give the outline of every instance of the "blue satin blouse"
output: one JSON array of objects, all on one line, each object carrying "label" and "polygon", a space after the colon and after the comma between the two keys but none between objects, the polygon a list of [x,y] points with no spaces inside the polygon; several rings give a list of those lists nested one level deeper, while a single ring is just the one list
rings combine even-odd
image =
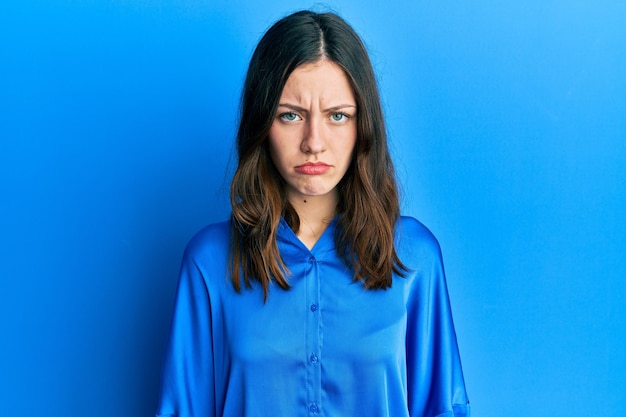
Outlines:
[{"label": "blue satin blouse", "polygon": [[193,238],[186,249],[179,280],[170,339],[164,366],[161,397],[156,416],[197,417],[386,417],[469,417],[469,408],[453,324],[439,246],[433,235],[415,219],[403,216],[396,228],[396,249],[401,260],[410,270],[406,277],[394,277],[392,287],[385,290],[365,290],[361,284],[352,282],[352,272],[337,255],[334,243],[335,221],[326,229],[311,251],[302,243],[284,221],[280,223],[277,241],[280,252],[289,271],[290,291],[273,286],[264,305],[261,285],[235,293],[228,275],[229,223],[225,222],[208,226]]}]

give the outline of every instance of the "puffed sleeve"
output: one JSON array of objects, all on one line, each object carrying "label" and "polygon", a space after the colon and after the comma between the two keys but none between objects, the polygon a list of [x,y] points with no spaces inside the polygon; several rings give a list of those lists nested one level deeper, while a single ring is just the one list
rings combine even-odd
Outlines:
[{"label": "puffed sleeve", "polygon": [[190,417],[195,416],[210,417],[215,416],[214,359],[212,344],[211,302],[205,281],[194,257],[193,250],[188,247],[184,255],[178,285],[169,343],[167,348],[162,377],[161,394],[156,417]]},{"label": "puffed sleeve", "polygon": [[416,226],[418,238],[414,242],[412,257],[419,266],[414,270],[416,274],[409,294],[406,348],[407,348],[407,382],[410,415],[414,417],[469,417],[470,412],[461,365],[440,249],[436,239],[423,227]]}]

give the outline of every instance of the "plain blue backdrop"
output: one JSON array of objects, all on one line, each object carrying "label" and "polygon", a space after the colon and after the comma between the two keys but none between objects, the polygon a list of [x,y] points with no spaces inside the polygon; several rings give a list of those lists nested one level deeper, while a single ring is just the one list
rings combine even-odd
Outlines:
[{"label": "plain blue backdrop", "polygon": [[620,416],[626,414],[626,30],[626,4],[622,1],[359,1],[318,4],[309,1],[177,0],[14,0],[0,3],[0,414],[14,416],[151,416],[156,404],[160,370],[181,254],[188,239],[203,225],[226,218],[239,95],[247,62],[258,39],[272,22],[297,8],[334,9],[351,22],[366,42],[379,77],[393,153],[402,189],[402,210],[430,226],[442,245],[467,385],[475,417]]}]

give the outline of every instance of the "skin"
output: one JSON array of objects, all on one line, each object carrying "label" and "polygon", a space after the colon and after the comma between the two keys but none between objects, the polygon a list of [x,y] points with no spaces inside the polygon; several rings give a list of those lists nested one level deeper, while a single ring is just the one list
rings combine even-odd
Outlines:
[{"label": "skin", "polygon": [[272,161],[285,181],[287,197],[300,217],[302,226],[298,235],[308,247],[312,247],[335,214],[338,196],[336,187],[349,168],[357,137],[356,117],[357,113],[356,101],[346,74],[338,65],[327,59],[315,63],[303,65],[295,69],[289,77],[281,94],[278,110],[269,133],[269,148]]}]

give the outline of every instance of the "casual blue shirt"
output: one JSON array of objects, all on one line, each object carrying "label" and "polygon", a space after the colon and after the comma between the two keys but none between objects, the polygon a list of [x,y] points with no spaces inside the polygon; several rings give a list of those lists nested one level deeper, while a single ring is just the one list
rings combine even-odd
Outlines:
[{"label": "casual blue shirt", "polygon": [[207,226],[192,239],[185,252],[178,287],[170,341],[165,361],[160,402],[156,416],[197,417],[449,417],[470,416],[439,246],[433,235],[415,219],[404,216],[397,225],[395,236],[397,254],[410,271],[406,277],[394,276],[392,287],[385,290],[365,290],[362,284],[352,282],[353,272],[336,254],[334,239],[336,220],[329,226],[310,251],[281,219],[277,240],[280,253],[291,274],[288,278],[291,287],[288,291],[272,285],[266,304],[261,286],[255,282],[252,288],[236,293],[229,277],[229,222]]}]

